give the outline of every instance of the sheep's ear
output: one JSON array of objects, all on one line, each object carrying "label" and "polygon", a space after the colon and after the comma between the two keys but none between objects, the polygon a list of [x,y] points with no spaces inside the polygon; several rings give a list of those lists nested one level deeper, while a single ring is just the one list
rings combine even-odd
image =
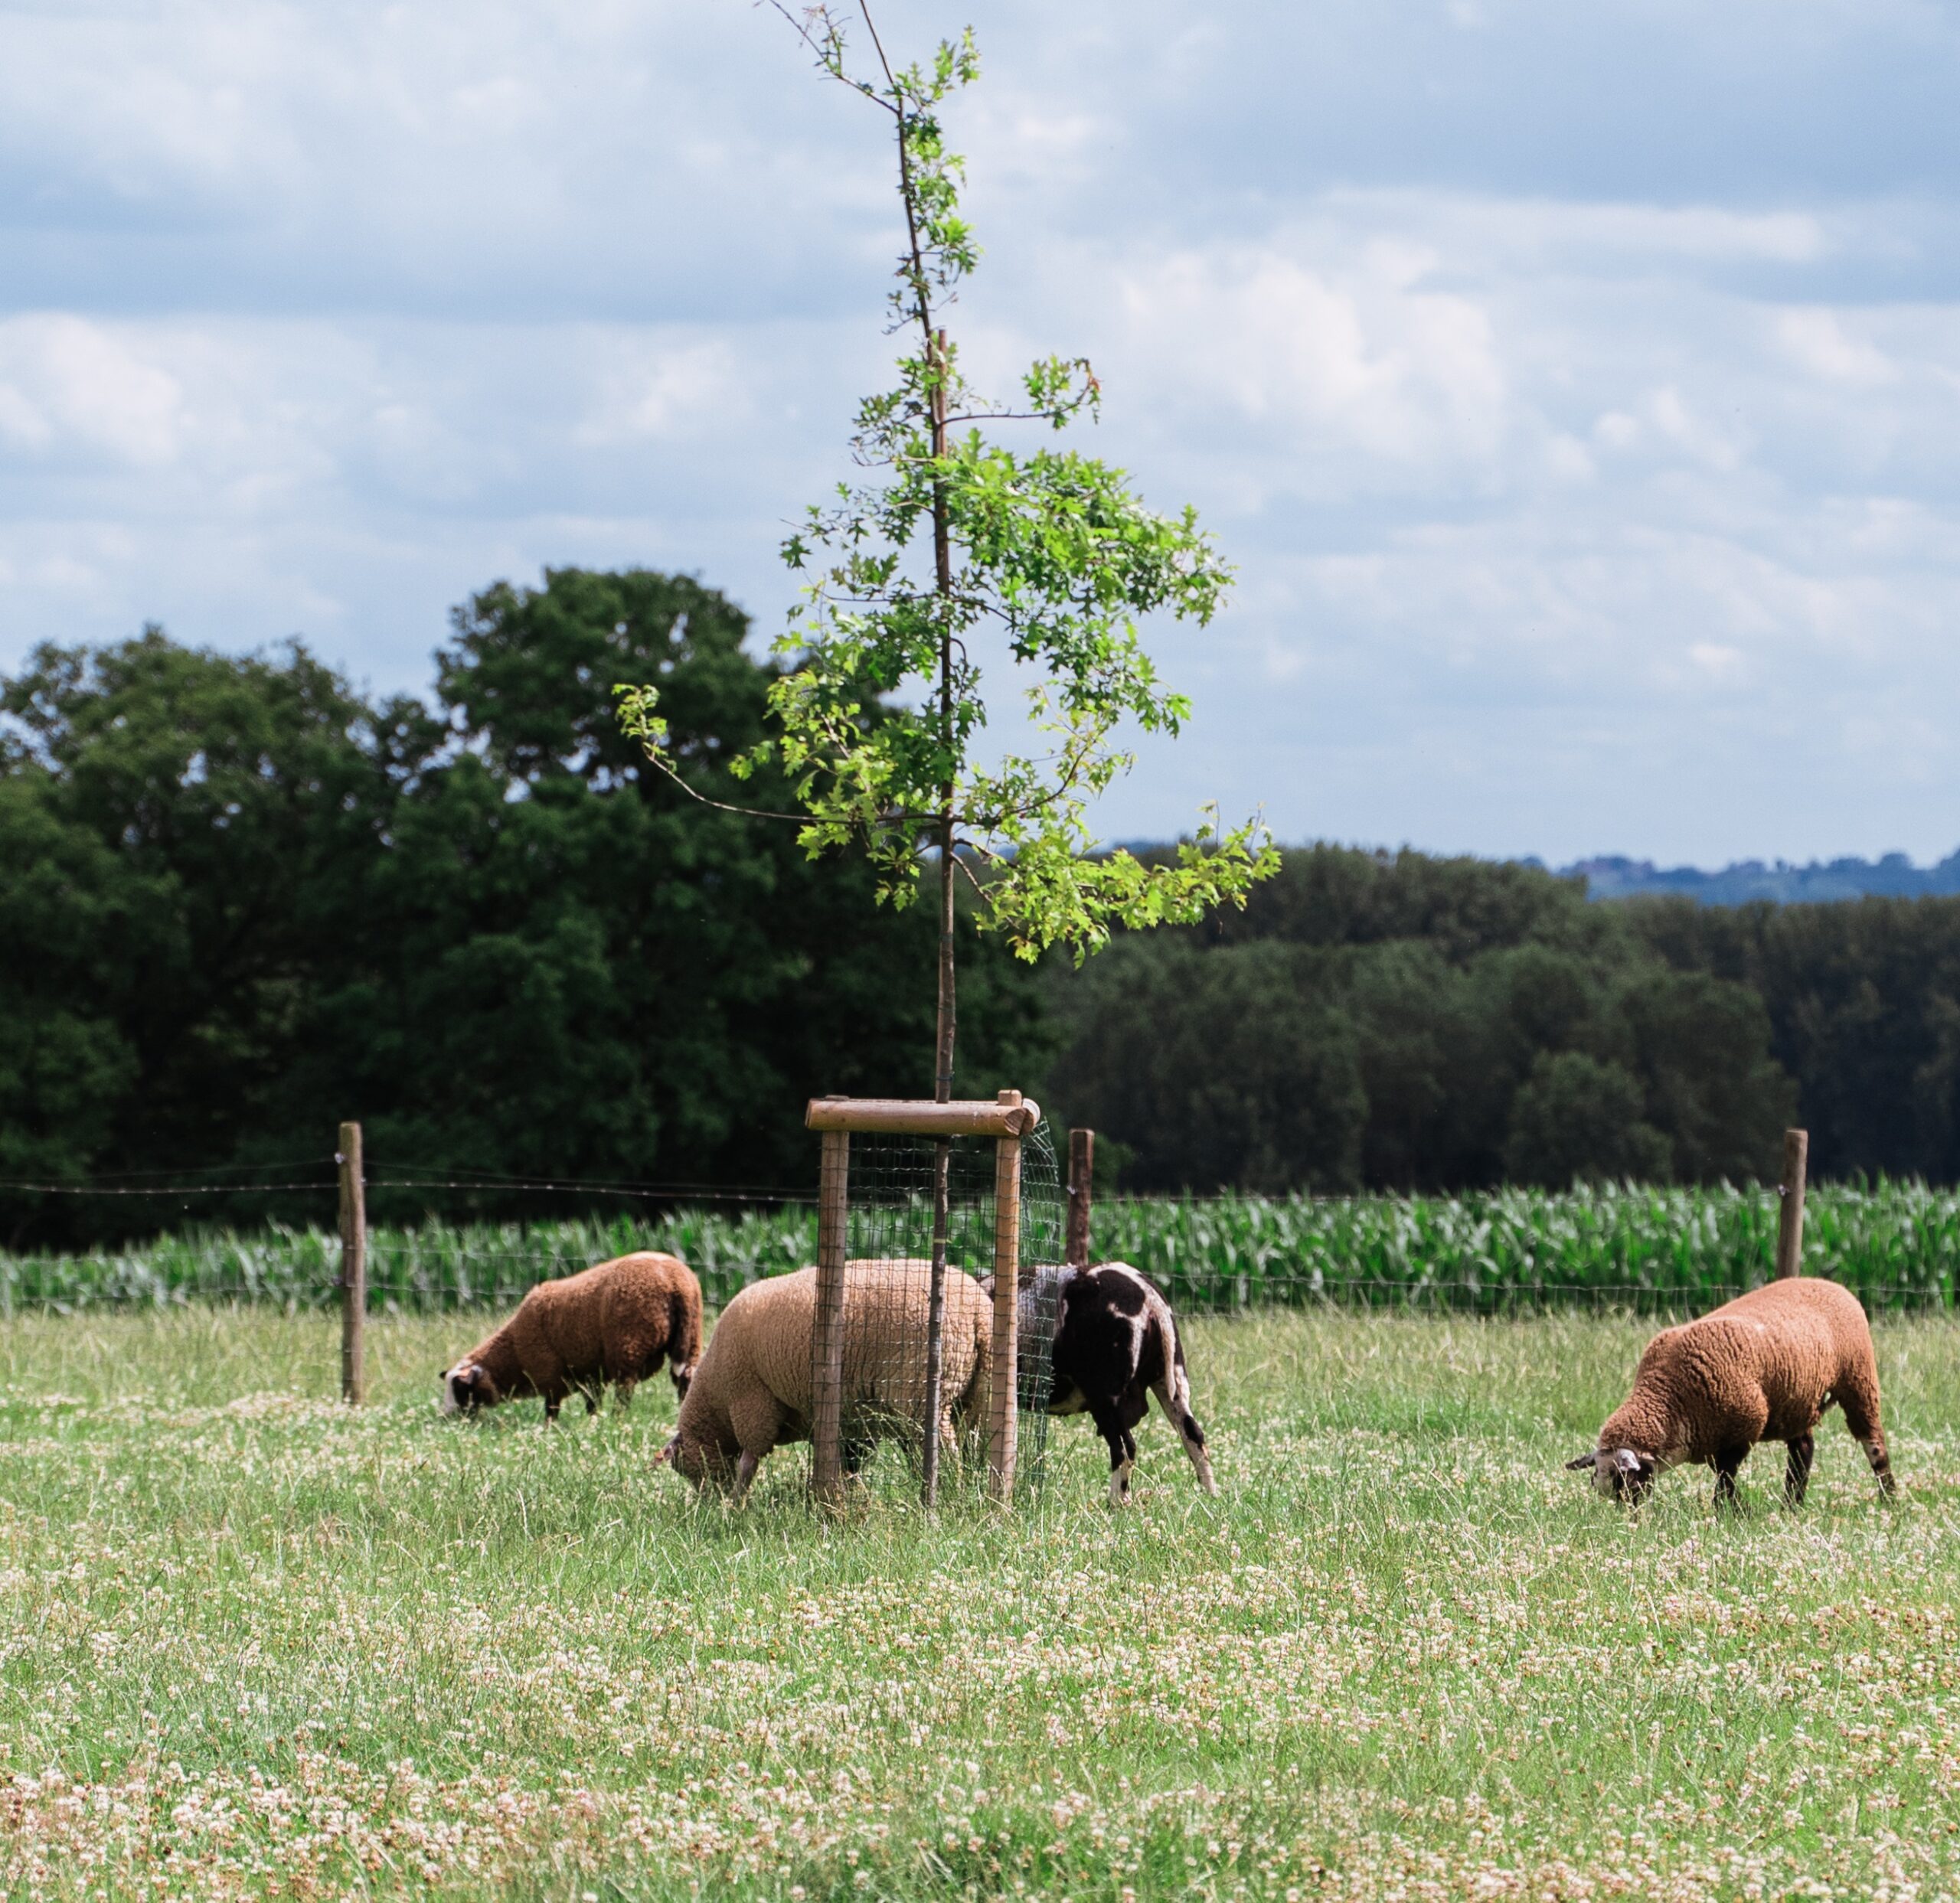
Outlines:
[{"label": "sheep's ear", "polygon": [[1599,1457],[1596,1451],[1567,1461],[1565,1464],[1566,1470],[1590,1470],[1596,1467]]}]

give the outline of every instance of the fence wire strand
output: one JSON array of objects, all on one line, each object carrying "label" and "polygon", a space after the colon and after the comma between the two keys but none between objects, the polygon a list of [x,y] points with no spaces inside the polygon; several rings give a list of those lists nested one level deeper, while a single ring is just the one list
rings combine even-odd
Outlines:
[{"label": "fence wire strand", "polygon": [[[1203,1313],[1289,1307],[1380,1308],[1497,1315],[1573,1309],[1681,1319],[1767,1280],[1773,1268],[1777,1201],[1768,1190],[1620,1190],[1551,1193],[1512,1190],[1441,1198],[1241,1197],[1236,1201],[1109,1199],[1095,1209],[1096,1256],[1129,1262],[1155,1281],[1181,1311]],[[694,1269],[715,1308],[746,1283],[815,1262],[818,1222],[805,1184],[801,1200],[719,1208],[686,1200],[657,1208],[638,1192],[587,1190],[583,1213],[524,1221],[475,1218],[468,1190],[428,1193],[416,1222],[370,1224],[368,1301],[377,1313],[508,1307],[537,1281],[642,1248],[677,1254]],[[0,1314],[213,1301],[319,1308],[338,1301],[339,1248],[331,1228],[331,1184],[318,1184],[317,1226],[188,1223],[151,1240],[74,1253],[0,1254]],[[1960,1307],[1960,1192],[1919,1184],[1817,1187],[1810,1194],[1802,1268],[1850,1286],[1874,1313],[1941,1314]],[[929,1188],[915,1157],[884,1187],[895,1241],[855,1235],[849,1247],[929,1257]],[[1026,1148],[1024,1262],[1061,1259],[1062,1241],[1040,1229],[1037,1183],[1060,1184],[1047,1133]],[[975,1275],[991,1266],[985,1222],[975,1233],[972,1210],[991,1203],[983,1141],[978,1180],[956,1213],[949,1246]],[[87,1189],[202,1196],[243,1193],[232,1185],[89,1184]],[[371,1186],[406,1173],[383,1157]],[[857,1138],[855,1162],[870,1164],[869,1138]]]}]

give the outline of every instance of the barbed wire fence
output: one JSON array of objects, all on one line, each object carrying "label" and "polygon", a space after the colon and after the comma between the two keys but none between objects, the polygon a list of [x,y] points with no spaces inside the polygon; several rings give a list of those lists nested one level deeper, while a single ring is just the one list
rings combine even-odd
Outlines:
[{"label": "barbed wire fence", "polygon": [[[1785,1197],[1775,1186],[1681,1190],[1603,1186],[1563,1193],[1511,1189],[1449,1196],[1104,1196],[1095,1206],[1095,1257],[1129,1262],[1155,1280],[1181,1311],[1217,1314],[1315,1307],[1502,1317],[1563,1311],[1672,1320],[1700,1311],[1774,1276]],[[713,1185],[520,1175],[400,1158],[384,1151],[368,1155],[363,1187],[373,1203],[398,1214],[367,1228],[366,1310],[376,1314],[492,1311],[513,1306],[534,1283],[638,1249],[660,1249],[689,1263],[717,1309],[746,1283],[815,1262],[818,1222],[812,1183]],[[315,1154],[247,1166],[0,1182],[11,1207],[55,1206],[79,1198],[163,1218],[144,1239],[91,1249],[0,1251],[0,1317],[228,1302],[304,1311],[338,1307],[342,1294],[337,1156],[325,1147]],[[1960,1304],[1960,1189],[1886,1183],[1811,1188],[1802,1230],[1803,1271],[1844,1282],[1877,1314],[1951,1314]],[[529,1213],[485,1216],[515,1201]]]}]

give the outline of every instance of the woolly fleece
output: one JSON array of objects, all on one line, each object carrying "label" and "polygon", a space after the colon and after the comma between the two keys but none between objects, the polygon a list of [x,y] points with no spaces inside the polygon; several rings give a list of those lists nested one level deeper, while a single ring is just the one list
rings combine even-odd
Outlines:
[{"label": "woolly fleece", "polygon": [[701,1351],[703,1304],[698,1281],[685,1264],[670,1255],[645,1251],[627,1255],[533,1288],[508,1320],[445,1374],[445,1411],[485,1405],[535,1393],[544,1398],[547,1419],[554,1418],[566,1394],[576,1390],[586,1394],[589,1411],[596,1411],[598,1389],[609,1382],[617,1388],[622,1405],[629,1402],[634,1386],[669,1361],[675,1389],[684,1398]]},{"label": "woolly fleece", "polygon": [[1772,1281],[1654,1338],[1641,1356],[1630,1395],[1602,1426],[1595,1457],[1596,1484],[1617,1492],[1609,1466],[1618,1450],[1628,1450],[1653,1470],[1688,1462],[1716,1467],[1718,1499],[1733,1497],[1734,1471],[1750,1448],[1762,1440],[1783,1441],[1790,1446],[1788,1492],[1800,1501],[1812,1457],[1811,1436],[1824,1410],[1838,1404],[1886,1493],[1893,1487],[1880,1414],[1880,1390],[1869,1323],[1857,1298],[1841,1286],[1823,1278],[1796,1278]]},{"label": "woolly fleece", "polygon": [[[778,1444],[810,1438],[812,1414],[812,1367],[817,1271],[808,1268],[746,1286],[723,1310],[682,1407],[667,1456],[690,1480],[727,1477],[733,1464],[737,1497],[744,1493],[757,1464]],[[846,1437],[871,1438],[878,1413],[921,1424],[924,1412],[929,1265],[923,1262],[854,1262],[846,1264],[843,1410]],[[955,1268],[945,1276],[941,1418],[937,1427],[945,1445],[956,1447],[949,1415],[972,1415],[986,1391],[991,1335],[990,1305],[976,1281]]]}]

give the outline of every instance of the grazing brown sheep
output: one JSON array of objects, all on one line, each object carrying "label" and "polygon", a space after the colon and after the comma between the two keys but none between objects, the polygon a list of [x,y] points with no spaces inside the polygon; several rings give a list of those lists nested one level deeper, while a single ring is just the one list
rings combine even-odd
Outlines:
[{"label": "grazing brown sheep", "polygon": [[1589,1469],[1599,1493],[1632,1503],[1645,1497],[1658,1471],[1687,1462],[1713,1466],[1717,1505],[1733,1502],[1736,1470],[1756,1442],[1769,1439],[1787,1443],[1786,1500],[1794,1506],[1803,1500],[1814,1456],[1814,1431],[1824,1410],[1840,1405],[1851,1435],[1861,1444],[1884,1493],[1896,1491],[1880,1418],[1879,1384],[1868,1322],[1857,1298],[1841,1286],[1822,1278],[1796,1278],[1769,1282],[1686,1324],[1658,1333],[1642,1355],[1630,1395],[1602,1425],[1596,1451],[1566,1464],[1570,1469]]},{"label": "grazing brown sheep", "polygon": [[[812,1413],[812,1368],[816,1271],[810,1268],[755,1283],[739,1291],[722,1312],[681,1410],[675,1433],[660,1455],[691,1482],[732,1480],[735,1500],[743,1498],[760,1461],[778,1444],[811,1438]],[[915,1436],[923,1430],[929,1265],[923,1262],[852,1262],[846,1265],[844,1356],[844,1455],[846,1470],[854,1470],[873,1439],[896,1427]],[[980,1406],[986,1389],[991,1335],[990,1304],[972,1277],[952,1268],[945,1276],[940,1435],[944,1448],[958,1452],[950,1416],[970,1417]]]},{"label": "grazing brown sheep", "polygon": [[668,1362],[676,1392],[684,1399],[701,1351],[703,1303],[698,1281],[685,1265],[671,1255],[646,1252],[632,1254],[533,1288],[505,1324],[442,1374],[443,1412],[466,1412],[531,1394],[544,1397],[547,1422],[556,1419],[565,1395],[577,1389],[586,1396],[589,1413],[596,1412],[599,1389],[612,1383],[626,1405],[635,1386]]}]

